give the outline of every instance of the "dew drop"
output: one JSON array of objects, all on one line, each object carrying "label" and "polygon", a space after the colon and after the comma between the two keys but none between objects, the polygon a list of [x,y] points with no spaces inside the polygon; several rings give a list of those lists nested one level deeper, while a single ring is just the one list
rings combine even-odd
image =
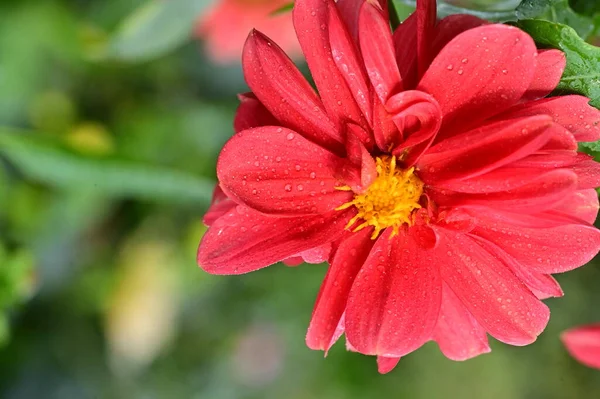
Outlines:
[{"label": "dew drop", "polygon": [[298,191],[303,191],[304,188],[303,185],[298,185],[297,188]]},{"label": "dew drop", "polygon": [[277,161],[275,162],[281,162],[281,160],[282,158],[278,156],[278,158],[277,156],[275,160]]},{"label": "dew drop", "polygon": [[293,140],[295,136],[293,133],[288,133],[286,137],[288,141],[289,140]]},{"label": "dew drop", "polygon": [[464,64],[468,63],[468,59],[466,58],[464,58],[460,61]]},{"label": "dew drop", "polygon": [[310,174],[310,178],[313,179],[317,178],[316,177],[316,173],[315,172],[311,172]]},{"label": "dew drop", "polygon": [[453,66],[454,65],[450,64],[447,66],[447,70],[451,71],[452,69],[453,71]]},{"label": "dew drop", "polygon": [[289,193],[292,189],[292,185],[290,184],[286,184],[284,188],[286,192],[287,190]]},{"label": "dew drop", "polygon": [[301,166],[298,164],[295,165],[295,170],[298,171],[302,170],[301,169]]},{"label": "dew drop", "polygon": [[461,75],[465,72],[462,70],[460,70],[457,72],[459,76],[460,75]]}]

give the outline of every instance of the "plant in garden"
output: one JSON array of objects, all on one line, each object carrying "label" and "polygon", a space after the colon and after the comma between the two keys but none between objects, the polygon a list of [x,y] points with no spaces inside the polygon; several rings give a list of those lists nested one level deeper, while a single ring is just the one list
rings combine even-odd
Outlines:
[{"label": "plant in garden", "polygon": [[571,355],[578,361],[587,366],[600,369],[600,324],[592,324],[571,329],[564,332],[561,337],[565,346]]},{"label": "plant in garden", "polygon": [[282,261],[330,264],[315,306],[306,339],[308,347],[327,351],[344,332],[348,349],[377,357],[380,372],[389,372],[401,357],[433,339],[448,358],[461,361],[490,351],[486,334],[514,346],[533,342],[547,324],[550,312],[540,299],[562,296],[562,290],[551,274],[572,270],[588,262],[600,250],[600,232],[592,225],[599,209],[595,188],[600,184],[600,167],[590,156],[578,152],[578,143],[600,140],[600,112],[588,104],[589,99],[578,94],[545,98],[558,85],[566,63],[561,50],[538,50],[529,34],[515,27],[489,23],[471,15],[453,15],[438,21],[434,0],[417,1],[417,11],[391,32],[387,2],[355,0],[297,0],[292,19],[316,87],[318,95],[282,50],[261,32],[251,31],[242,54],[245,77],[252,92],[240,96],[241,103],[234,122],[236,133],[221,151],[217,166],[219,184],[204,222],[210,226],[199,247],[198,264],[212,274],[242,274]]},{"label": "plant in garden", "polygon": [[206,13],[202,14],[195,27],[195,35],[205,40],[207,51],[214,60],[221,63],[238,62],[241,56],[243,46],[249,30],[255,28],[272,38],[290,55],[295,56],[300,54],[300,48],[289,13],[277,13],[277,9],[288,4],[288,0],[219,0]]}]

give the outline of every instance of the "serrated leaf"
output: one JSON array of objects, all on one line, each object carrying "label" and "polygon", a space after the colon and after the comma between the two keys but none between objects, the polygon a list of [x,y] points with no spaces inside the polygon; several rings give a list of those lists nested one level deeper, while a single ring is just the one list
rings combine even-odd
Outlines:
[{"label": "serrated leaf", "polygon": [[34,140],[26,134],[5,129],[0,129],[0,155],[5,157],[17,167],[19,171],[29,178],[54,187],[87,190],[95,190],[106,196],[124,197],[179,202],[192,202],[205,204],[210,200],[214,184],[210,179],[198,177],[184,172],[123,160],[91,158],[64,150],[53,143]]},{"label": "serrated leaf", "polygon": [[109,41],[106,58],[133,62],[145,61],[162,55],[182,45],[191,38],[191,34],[194,24],[203,11],[214,1],[212,0],[152,0],[144,4],[123,21],[116,33]]},{"label": "serrated leaf", "polygon": [[558,91],[581,94],[591,99],[590,104],[600,109],[600,48],[587,43],[579,37],[573,28],[562,24],[541,20],[521,20],[516,25],[531,35],[536,42],[544,47],[559,49],[565,53],[567,61],[566,67],[557,89]]}]

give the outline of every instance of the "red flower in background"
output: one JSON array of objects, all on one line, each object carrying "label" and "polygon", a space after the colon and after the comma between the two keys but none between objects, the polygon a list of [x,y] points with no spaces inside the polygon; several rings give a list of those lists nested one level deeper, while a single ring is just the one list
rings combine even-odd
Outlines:
[{"label": "red flower in background", "polygon": [[600,369],[600,323],[575,328],[565,331],[561,337],[566,348],[573,357],[584,365],[595,368]]},{"label": "red flower in background", "polygon": [[282,48],[294,57],[300,54],[300,47],[294,31],[290,13],[283,13],[277,16],[272,13],[290,2],[286,0],[219,0],[208,12],[201,17],[196,26],[195,35],[205,40],[207,52],[213,60],[220,63],[239,62],[241,56],[244,43],[250,30],[255,28],[260,30],[278,42]]},{"label": "red flower in background", "polygon": [[199,247],[198,262],[204,270],[216,274],[239,274],[253,271],[282,260],[331,263],[317,299],[306,339],[309,348],[326,350],[345,332],[348,349],[378,357],[379,371],[388,373],[400,358],[433,339],[449,359],[464,360],[490,351],[486,333],[507,344],[525,345],[534,341],[548,323],[549,309],[539,300],[563,294],[551,274],[568,271],[586,263],[600,250],[600,232],[592,226],[599,208],[595,189],[600,183],[600,168],[589,156],[577,152],[577,142],[600,139],[600,113],[582,96],[544,97],[556,87],[566,62],[561,51],[538,51],[529,35],[514,27],[492,24],[464,14],[436,20],[435,1],[417,1],[417,11],[391,33],[385,4],[359,0],[296,0],[292,19],[319,94],[314,90],[279,47],[261,33],[253,31],[246,42],[243,58],[244,74],[252,93],[243,95],[234,124],[237,132],[223,148],[216,166],[220,185],[204,221],[210,226]]}]

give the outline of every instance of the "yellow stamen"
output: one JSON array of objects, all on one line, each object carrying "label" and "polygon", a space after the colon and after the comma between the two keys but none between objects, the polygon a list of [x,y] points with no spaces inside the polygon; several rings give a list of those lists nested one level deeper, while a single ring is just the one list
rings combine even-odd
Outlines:
[{"label": "yellow stamen", "polygon": [[[393,228],[392,236],[398,233],[401,226],[406,223],[410,225],[412,221],[411,215],[414,210],[420,208],[419,200],[423,192],[423,183],[414,173],[414,167],[405,170],[397,168],[395,156],[376,157],[376,169],[379,175],[363,194],[356,194],[353,200],[340,206],[335,210],[343,210],[355,205],[358,212],[347,224],[346,229],[350,229],[358,220],[363,221],[352,230],[355,232],[372,225],[374,229],[371,239],[376,239],[385,228]],[[347,185],[336,189],[346,191],[351,191]]]}]

